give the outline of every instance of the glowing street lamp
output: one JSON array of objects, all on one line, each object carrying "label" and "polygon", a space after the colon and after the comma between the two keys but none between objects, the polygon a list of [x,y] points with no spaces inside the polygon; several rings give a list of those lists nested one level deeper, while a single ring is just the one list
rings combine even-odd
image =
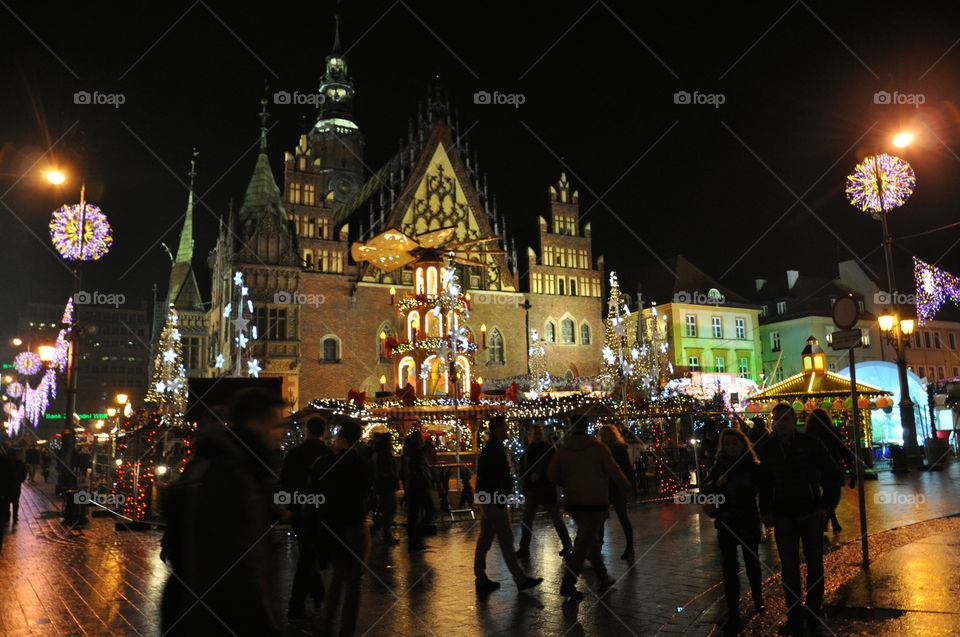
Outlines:
[{"label": "glowing street lamp", "polygon": [[16,337],[11,340],[12,345],[17,347],[21,346],[23,342],[21,338],[17,337]]},{"label": "glowing street lamp", "polygon": [[128,401],[129,398],[127,394],[123,393],[118,393],[115,398],[118,405],[125,405]]},{"label": "glowing street lamp", "polygon": [[908,131],[904,131],[897,134],[892,138],[892,144],[896,147],[903,148],[909,145],[914,141],[914,134]]},{"label": "glowing street lamp", "polygon": [[54,169],[46,172],[45,177],[49,183],[56,185],[61,185],[66,181],[66,177],[64,173],[58,170]]},{"label": "glowing street lamp", "polygon": [[56,348],[53,346],[46,345],[38,347],[38,354],[41,360],[46,363],[50,363],[54,361],[56,357]]}]

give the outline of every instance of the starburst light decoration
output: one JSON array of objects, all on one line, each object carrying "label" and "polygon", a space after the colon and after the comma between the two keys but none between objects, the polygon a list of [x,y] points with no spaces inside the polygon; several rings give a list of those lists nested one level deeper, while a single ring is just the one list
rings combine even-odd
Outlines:
[{"label": "starburst light decoration", "polygon": [[[58,251],[65,259],[86,261],[99,259],[108,252],[113,240],[112,230],[105,214],[96,205],[86,204],[65,205],[53,213],[49,226],[51,240]],[[81,234],[81,215],[83,229]]]},{"label": "starburst light decoration", "polygon": [[14,366],[19,373],[24,375],[31,376],[39,373],[43,365],[42,360],[35,352],[26,351],[17,355],[14,360]]},{"label": "starburst light decoration", "polygon": [[908,162],[898,157],[886,154],[867,156],[862,162],[855,167],[854,171],[847,179],[845,192],[851,204],[864,212],[873,213],[888,212],[902,205],[913,193],[916,183],[914,171]]}]

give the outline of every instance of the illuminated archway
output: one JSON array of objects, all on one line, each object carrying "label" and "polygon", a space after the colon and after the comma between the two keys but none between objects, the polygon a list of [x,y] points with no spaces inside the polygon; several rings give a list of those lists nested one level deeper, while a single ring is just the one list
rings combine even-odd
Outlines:
[{"label": "illuminated archway", "polygon": [[419,332],[420,328],[420,318],[419,311],[413,310],[407,314],[407,323],[406,332],[408,341],[412,341],[415,340],[414,336],[414,332]]},{"label": "illuminated archway", "polygon": [[417,373],[417,366],[413,356],[406,356],[399,361],[398,369],[397,386],[402,389],[408,384],[412,387],[416,387]]},{"label": "illuminated archway", "polygon": [[438,272],[436,266],[431,266],[427,268],[426,278],[427,282],[427,295],[434,296],[438,294]]},{"label": "illuminated archway", "polygon": [[415,294],[419,295],[425,293],[425,289],[424,270],[421,266],[415,269]]}]

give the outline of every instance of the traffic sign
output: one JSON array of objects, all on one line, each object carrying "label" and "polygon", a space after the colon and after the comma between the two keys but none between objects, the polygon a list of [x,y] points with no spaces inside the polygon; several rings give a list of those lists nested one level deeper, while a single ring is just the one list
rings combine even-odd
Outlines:
[{"label": "traffic sign", "polygon": [[849,330],[855,326],[859,318],[859,306],[855,299],[849,296],[839,298],[834,302],[832,314],[835,325],[841,330]]},{"label": "traffic sign", "polygon": [[862,347],[862,331],[858,328],[832,332],[830,346],[835,350],[847,350],[853,348]]}]

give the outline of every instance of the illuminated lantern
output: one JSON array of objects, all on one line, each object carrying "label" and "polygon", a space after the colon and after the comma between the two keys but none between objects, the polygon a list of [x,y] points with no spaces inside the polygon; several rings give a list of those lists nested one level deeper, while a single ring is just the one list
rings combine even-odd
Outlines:
[{"label": "illuminated lantern", "polygon": [[857,403],[859,408],[864,409],[868,407],[869,407],[870,402],[868,398],[862,396],[860,396]]},{"label": "illuminated lantern", "polygon": [[826,372],[825,354],[823,350],[819,345],[818,339],[811,335],[807,340],[807,345],[801,352],[804,374],[822,373]]},{"label": "illuminated lantern", "polygon": [[850,411],[853,407],[853,401],[851,396],[844,401],[845,408]]},{"label": "illuminated lantern", "polygon": [[820,408],[824,410],[829,412],[832,408],[833,406],[833,402],[829,399],[824,399],[822,403],[820,404]]},{"label": "illuminated lantern", "polygon": [[817,408],[816,402],[812,398],[804,404],[804,409],[808,414]]},{"label": "illuminated lantern", "polygon": [[844,402],[841,398],[837,397],[832,400],[832,409],[835,411],[842,411],[845,407]]},{"label": "illuminated lantern", "polygon": [[804,409],[804,405],[801,401],[797,400],[792,405],[793,410],[798,412],[803,410]]}]

